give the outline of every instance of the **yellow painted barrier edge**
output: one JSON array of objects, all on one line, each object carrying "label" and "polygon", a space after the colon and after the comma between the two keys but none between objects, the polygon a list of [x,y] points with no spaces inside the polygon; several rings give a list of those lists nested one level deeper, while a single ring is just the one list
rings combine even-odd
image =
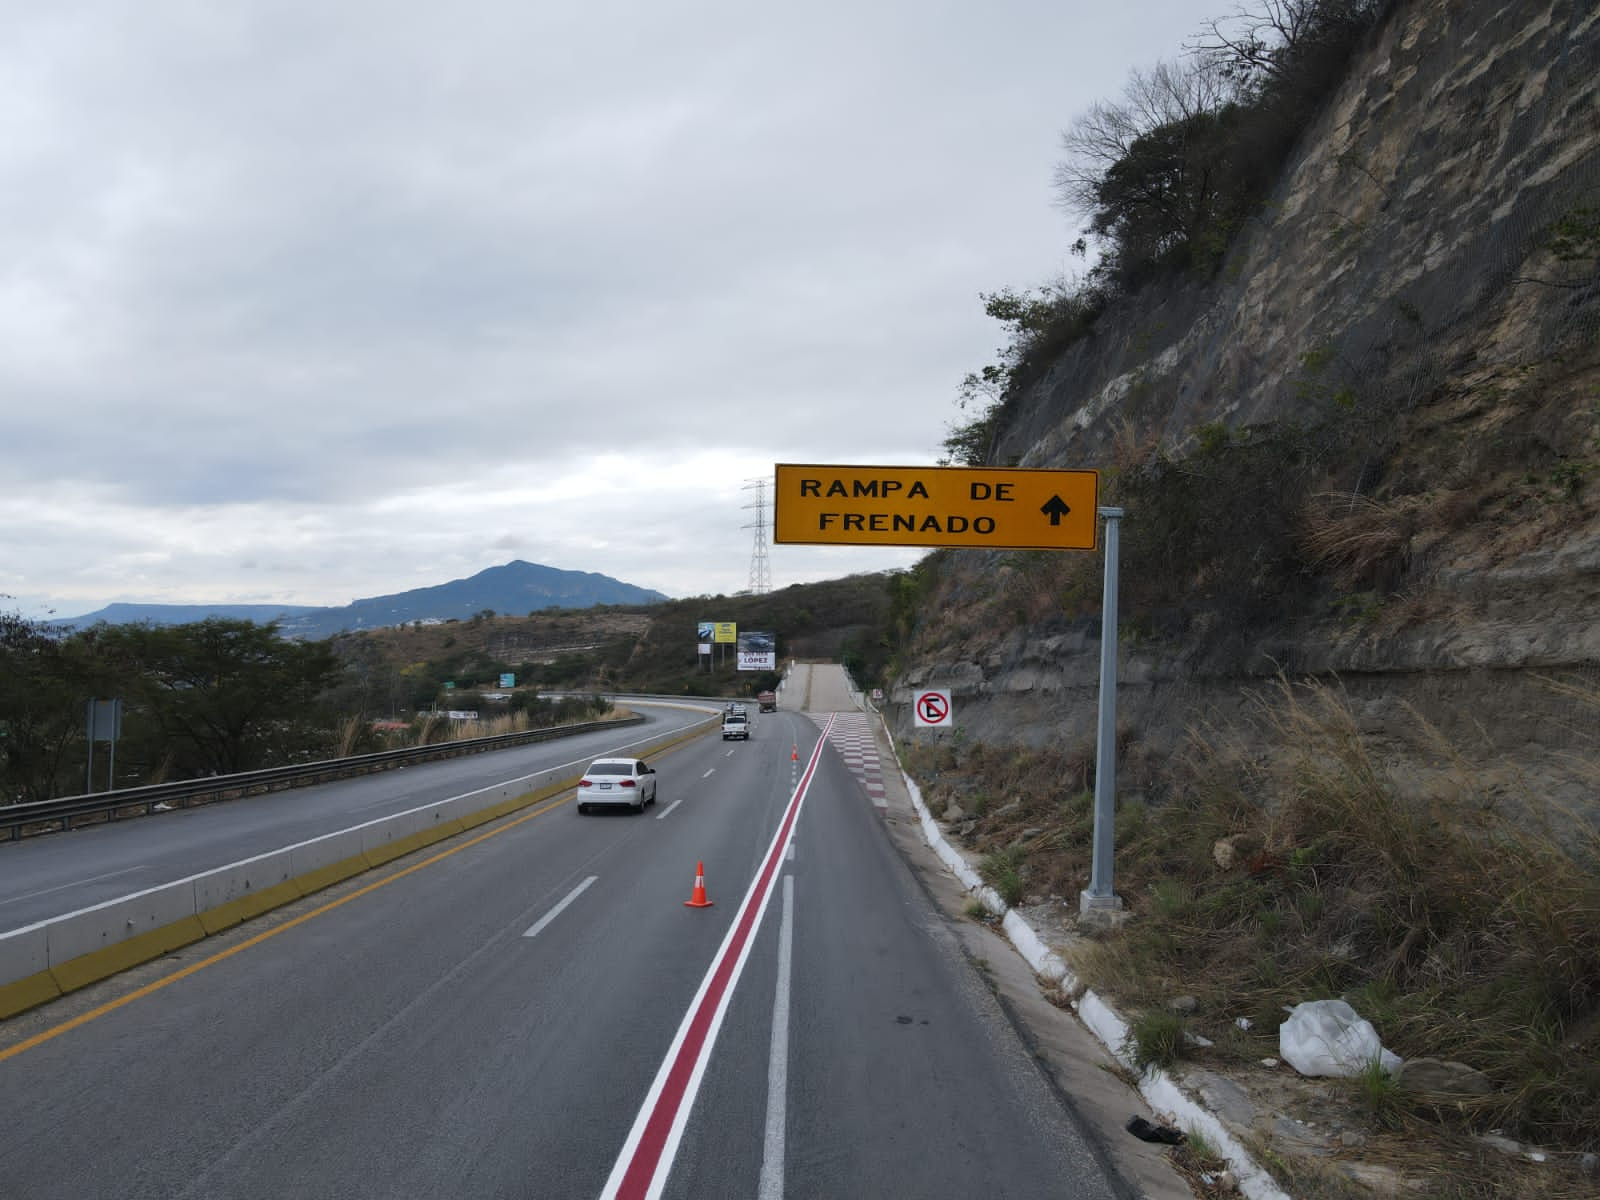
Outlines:
[{"label": "yellow painted barrier edge", "polygon": [[503,800],[460,818],[464,827],[471,829],[508,815],[532,804],[542,802],[570,789],[575,789],[579,776],[574,777],[523,795]]},{"label": "yellow painted barrier edge", "polygon": [[297,880],[291,879],[198,913],[198,917],[208,936],[225,930],[272,909],[301,898],[304,894]]},{"label": "yellow painted barrier edge", "polygon": [[295,885],[303,896],[312,894],[360,874],[371,868],[363,854],[357,854],[291,878],[288,882]]},{"label": "yellow painted barrier edge", "polygon": [[0,1021],[42,1004],[55,1000],[64,994],[49,969],[0,986]]},{"label": "yellow painted barrier edge", "polygon": [[363,855],[371,867],[376,868],[432,844],[442,838],[432,836],[435,831],[430,829],[416,832],[364,850]]},{"label": "yellow painted barrier edge", "polygon": [[[519,810],[538,804],[576,786],[579,775],[527,792],[388,844],[297,876],[272,887],[78,957],[22,979],[0,985],[0,1019],[8,1018],[161,956],[387,862]],[[649,752],[655,755],[707,734],[715,725],[709,725],[656,746]]]},{"label": "yellow painted barrier edge", "polygon": [[70,992],[164,955],[183,946],[203,939],[207,932],[197,916],[190,916],[50,967],[50,971],[63,993]]}]

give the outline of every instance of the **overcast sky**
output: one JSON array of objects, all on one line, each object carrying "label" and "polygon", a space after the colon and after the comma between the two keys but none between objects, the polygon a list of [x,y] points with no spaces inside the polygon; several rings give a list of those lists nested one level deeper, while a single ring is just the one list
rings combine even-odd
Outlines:
[{"label": "overcast sky", "polygon": [[[754,479],[781,462],[932,464],[940,454],[963,375],[992,360],[1003,331],[983,313],[979,292],[1036,285],[1069,270],[1077,223],[1052,205],[1060,131],[1092,102],[1116,97],[1130,69],[1172,56],[1223,0],[1142,2],[825,0],[787,6],[647,0],[409,2],[405,0],[0,0],[0,404],[0,608],[70,617],[112,602],[333,604],[448,581],[515,558],[609,575],[676,596],[738,592],[750,580]],[[914,562],[915,551],[771,547],[774,587]]]}]

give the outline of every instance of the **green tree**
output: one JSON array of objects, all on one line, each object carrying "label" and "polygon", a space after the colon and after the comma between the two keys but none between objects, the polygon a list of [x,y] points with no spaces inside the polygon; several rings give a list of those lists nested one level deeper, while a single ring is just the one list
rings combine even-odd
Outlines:
[{"label": "green tree", "polygon": [[275,625],[216,618],[186,625],[102,627],[99,639],[125,661],[137,665],[136,700],[142,714],[167,743],[181,769],[227,774],[249,769],[294,752],[317,740],[317,696],[339,678],[340,666],[327,643],[302,643],[280,639]]},{"label": "green tree", "polygon": [[1118,272],[1126,283],[1135,283],[1153,268],[1211,268],[1226,246],[1248,200],[1229,184],[1237,175],[1231,171],[1232,129],[1237,110],[1230,105],[1217,111],[1197,113],[1155,128],[1133,141],[1124,157],[1109,168],[1095,189],[1097,205],[1091,224],[1091,232],[1112,240]]},{"label": "green tree", "polygon": [[1086,232],[1098,236],[1102,257],[1090,276],[1115,290],[1128,291],[1172,271],[1193,270],[1208,274],[1220,265],[1230,240],[1270,191],[1287,156],[1340,80],[1363,37],[1391,5],[1391,0],[1257,0],[1208,25],[1184,60],[1133,72],[1119,100],[1094,104],[1063,133],[1064,159],[1057,165],[1056,182],[1061,207],[1088,220]]},{"label": "green tree", "polygon": [[942,443],[946,453],[940,465],[978,466],[989,463],[1010,407],[1058,354],[1090,332],[1104,305],[1105,297],[1092,283],[1061,280],[1026,293],[1007,288],[991,294],[980,294],[986,314],[1000,322],[1007,330],[1007,345],[999,349],[999,361],[966,376],[959,390],[958,408],[973,418],[951,424]]},{"label": "green tree", "polygon": [[86,737],[85,716],[88,699],[109,696],[113,689],[103,685],[104,672],[96,657],[94,640],[86,635],[72,636],[47,624],[13,614],[0,613],[0,803],[47,799],[82,790],[82,757]]}]

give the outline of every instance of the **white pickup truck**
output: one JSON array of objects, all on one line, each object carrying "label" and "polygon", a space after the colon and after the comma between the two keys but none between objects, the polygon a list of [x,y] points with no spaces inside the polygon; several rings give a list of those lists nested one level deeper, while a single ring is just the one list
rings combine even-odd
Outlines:
[{"label": "white pickup truck", "polygon": [[738,739],[747,741],[749,737],[749,724],[746,712],[730,712],[724,714],[722,726],[722,740]]}]

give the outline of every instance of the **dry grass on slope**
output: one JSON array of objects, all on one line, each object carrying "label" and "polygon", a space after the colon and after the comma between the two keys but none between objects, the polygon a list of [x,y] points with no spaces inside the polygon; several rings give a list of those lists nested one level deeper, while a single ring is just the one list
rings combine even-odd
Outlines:
[{"label": "dry grass on slope", "polygon": [[[1523,796],[1517,825],[1500,813],[1502,801],[1420,721],[1413,736],[1434,748],[1438,769],[1425,789],[1396,779],[1364,737],[1344,695],[1328,685],[1282,685],[1260,699],[1252,745],[1269,735],[1275,753],[1248,755],[1220,730],[1195,735],[1189,755],[1166,766],[1157,804],[1124,803],[1117,818],[1117,888],[1135,914],[1128,925],[1093,942],[1075,965],[1092,986],[1113,995],[1128,1013],[1167,1015],[1166,1001],[1185,993],[1199,1002],[1182,1027],[1216,1043],[1205,1051],[1169,1037],[1167,1052],[1244,1065],[1274,1054],[1283,1005],[1344,995],[1402,1057],[1431,1056],[1465,1063],[1489,1076],[1494,1091],[1481,1099],[1435,1103],[1399,1092],[1381,1079],[1351,1086],[1353,1103],[1367,1111],[1374,1135],[1399,1127],[1414,1139],[1431,1130],[1441,1140],[1495,1128],[1566,1153],[1600,1148],[1600,832],[1557,813],[1542,830],[1522,821],[1536,805]],[[1092,765],[1061,752],[970,746],[915,752],[910,763],[939,814],[951,800],[965,809],[968,843],[1014,877],[1016,895],[1075,897],[1088,878]],[[1439,1162],[1441,1189],[1456,1175],[1444,1150],[1422,1138]]]}]

